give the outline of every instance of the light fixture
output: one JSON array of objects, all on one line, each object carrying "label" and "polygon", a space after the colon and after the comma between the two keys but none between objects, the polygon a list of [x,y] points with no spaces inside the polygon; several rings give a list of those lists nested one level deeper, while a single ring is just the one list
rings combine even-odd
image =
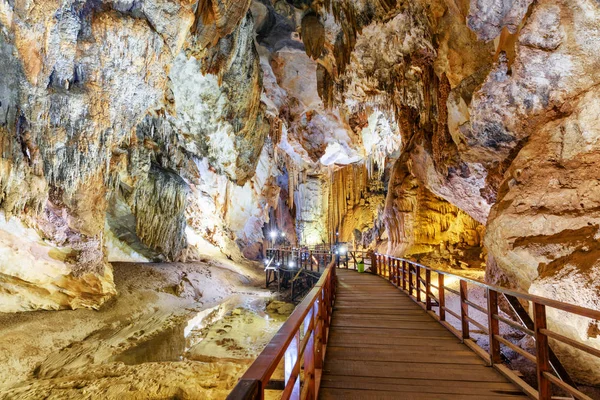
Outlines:
[{"label": "light fixture", "polygon": [[264,264],[267,265],[269,264],[269,261],[266,257],[264,260]]},{"label": "light fixture", "polygon": [[289,267],[294,268],[295,264],[293,261],[290,261],[288,264]]},{"label": "light fixture", "polygon": [[340,254],[342,254],[342,255],[346,254],[347,250],[345,247],[341,247],[343,248],[340,248]]},{"label": "light fixture", "polygon": [[281,232],[281,236],[284,237],[285,237],[285,232]]},{"label": "light fixture", "polygon": [[277,232],[275,231],[271,231],[270,235],[273,239],[274,238],[277,236]]}]

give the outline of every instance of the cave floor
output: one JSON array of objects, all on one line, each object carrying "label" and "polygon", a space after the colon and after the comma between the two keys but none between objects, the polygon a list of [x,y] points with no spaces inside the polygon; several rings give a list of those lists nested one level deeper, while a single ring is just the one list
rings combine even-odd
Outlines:
[{"label": "cave floor", "polygon": [[484,361],[440,324],[432,319],[424,310],[386,281],[374,275],[339,269],[337,291],[320,391],[320,399],[397,399],[400,393],[412,399],[446,398],[450,399],[461,398],[527,398],[524,394],[497,371],[485,365]]},{"label": "cave floor", "polygon": [[124,399],[192,398],[221,399],[225,397],[252,360],[277,331],[286,317],[272,307],[266,308],[274,293],[260,288],[262,281],[261,270],[224,264],[213,260],[194,263],[136,264],[124,263],[113,265],[118,296],[98,310],[41,311],[13,314],[0,314],[0,391],[0,399],[28,398],[33,399],[79,399],[83,398]]}]

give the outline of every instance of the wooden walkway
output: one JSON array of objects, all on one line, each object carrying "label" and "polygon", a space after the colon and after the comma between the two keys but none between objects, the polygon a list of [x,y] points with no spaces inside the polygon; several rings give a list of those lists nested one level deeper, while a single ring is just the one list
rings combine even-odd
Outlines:
[{"label": "wooden walkway", "polygon": [[513,398],[526,399],[525,395],[497,371],[485,365],[484,361],[429,315],[411,299],[387,281],[375,275],[358,273],[354,271],[339,269],[337,292],[319,395],[320,399],[366,400],[371,399],[496,399],[501,400]]}]

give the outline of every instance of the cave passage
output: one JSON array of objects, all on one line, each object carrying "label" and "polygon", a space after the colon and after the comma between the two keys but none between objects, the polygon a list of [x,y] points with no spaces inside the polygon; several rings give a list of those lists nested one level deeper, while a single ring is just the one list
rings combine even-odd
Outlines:
[{"label": "cave passage", "polygon": [[[536,301],[499,299],[501,321],[466,303],[451,303],[458,316],[464,304],[472,308],[468,323],[485,353],[485,343],[500,343],[503,365],[540,394],[600,399],[600,320],[594,313],[600,311],[600,51],[600,3],[596,0],[81,0],[46,1],[0,0],[0,398],[115,399],[226,398],[256,357],[326,275],[327,257],[341,260],[341,266],[365,270],[346,279],[372,279],[381,256],[421,265],[424,281],[427,268],[452,275],[448,283],[456,302],[465,279],[568,305],[574,309],[549,309],[536,328]],[[539,352],[543,362],[546,339],[563,370],[547,371],[531,358]],[[474,284],[472,304],[488,305],[488,289]],[[502,328],[503,342],[484,333],[496,320]],[[373,337],[403,329],[373,325]],[[291,260],[273,259],[274,250],[296,252]],[[286,378],[283,364],[273,379],[278,388]],[[425,391],[417,395],[427,399],[439,395]],[[355,317],[368,326],[370,315]],[[464,321],[447,322],[456,330]],[[535,339],[540,330],[555,332]],[[383,315],[377,323],[396,320]],[[523,322],[524,332],[512,326]]]}]

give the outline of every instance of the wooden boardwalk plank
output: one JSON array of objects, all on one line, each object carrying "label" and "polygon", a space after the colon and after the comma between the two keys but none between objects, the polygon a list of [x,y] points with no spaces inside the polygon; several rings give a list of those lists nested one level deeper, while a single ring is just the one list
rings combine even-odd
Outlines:
[{"label": "wooden boardwalk plank", "polygon": [[326,352],[330,352],[329,357],[336,360],[365,361],[388,361],[393,358],[394,362],[409,363],[427,363],[452,364],[485,365],[484,361],[472,352],[468,351],[454,350],[429,352],[423,351],[415,351],[404,347],[390,348],[371,348],[355,347],[329,346]]},{"label": "wooden boardwalk plank", "polygon": [[368,274],[360,274],[352,271],[338,270],[338,290],[335,303],[319,398],[324,399],[457,399],[499,399],[525,398],[522,392],[499,373],[486,365],[479,357],[403,293],[382,278]]},{"label": "wooden boardwalk plank", "polygon": [[515,399],[523,400],[527,397],[519,396],[495,396],[483,397],[479,394],[459,394],[461,395],[451,394],[421,393],[411,392],[403,392],[399,398],[399,393],[395,391],[378,391],[358,390],[340,389],[324,388],[320,390],[319,399],[324,400],[336,399],[353,400],[396,400],[400,399],[405,400],[454,400],[458,398],[463,399],[476,399],[480,400],[489,398],[498,400]]}]

